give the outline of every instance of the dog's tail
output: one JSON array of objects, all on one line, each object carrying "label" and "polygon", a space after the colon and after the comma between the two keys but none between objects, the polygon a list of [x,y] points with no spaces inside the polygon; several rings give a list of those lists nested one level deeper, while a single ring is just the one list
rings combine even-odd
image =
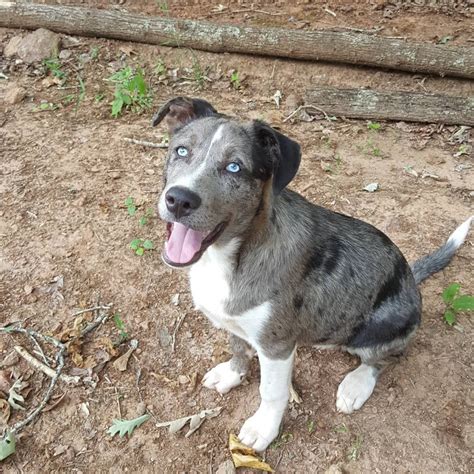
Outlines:
[{"label": "dog's tail", "polygon": [[474,216],[471,216],[451,234],[445,244],[434,252],[421,258],[413,263],[411,267],[416,283],[419,284],[433,274],[440,271],[447,266],[453,257],[457,250],[463,243],[469,231],[471,223],[474,219]]}]

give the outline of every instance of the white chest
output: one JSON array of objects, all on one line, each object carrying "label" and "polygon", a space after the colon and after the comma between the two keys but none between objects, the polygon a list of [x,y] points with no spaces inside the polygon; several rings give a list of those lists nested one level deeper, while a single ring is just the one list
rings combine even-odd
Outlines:
[{"label": "white chest", "polygon": [[194,303],[197,309],[203,312],[216,327],[225,329],[245,340],[255,347],[260,333],[271,313],[271,306],[269,302],[265,302],[238,315],[230,315],[225,311],[225,306],[230,296],[230,280],[232,269],[230,257],[235,245],[231,243],[227,248],[218,250],[209,248],[200,260],[190,268],[190,285]]}]

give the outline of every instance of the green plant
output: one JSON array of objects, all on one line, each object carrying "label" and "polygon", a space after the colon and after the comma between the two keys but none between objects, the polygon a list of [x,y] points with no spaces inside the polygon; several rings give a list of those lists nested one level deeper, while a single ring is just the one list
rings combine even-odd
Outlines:
[{"label": "green plant", "polygon": [[271,443],[270,448],[273,449],[277,449],[293,440],[293,434],[291,433],[282,433],[276,440]]},{"label": "green plant", "polygon": [[367,123],[367,128],[370,130],[376,131],[380,130],[381,126],[381,124],[377,122],[368,121],[370,122]]},{"label": "green plant", "polygon": [[125,206],[126,204],[128,214],[131,216],[135,215],[136,211],[136,205],[133,198],[134,197],[128,196],[125,201]]},{"label": "green plant", "polygon": [[157,4],[162,13],[167,14],[169,13],[169,6],[167,1],[164,1],[156,0],[156,4]]},{"label": "green plant", "polygon": [[335,432],[340,433],[348,433],[349,431],[349,430],[345,424],[343,422],[342,424],[335,427],[334,430]]},{"label": "green plant", "polygon": [[59,105],[53,103],[47,102],[43,102],[33,108],[33,112],[47,111],[51,111],[55,110],[59,108]]},{"label": "green plant", "polygon": [[315,429],[315,422],[313,420],[309,420],[307,423],[307,427],[308,431],[309,434],[313,433]]},{"label": "green plant", "polygon": [[121,318],[119,313],[115,313],[113,318],[114,320],[115,325],[119,332],[120,339],[120,343],[128,339],[128,334],[126,330],[125,324]]},{"label": "green plant", "polygon": [[348,460],[351,461],[355,461],[359,458],[362,446],[363,440],[362,436],[356,436],[353,443],[350,448],[348,454]]},{"label": "green plant", "polygon": [[140,256],[144,255],[145,251],[148,251],[153,250],[154,246],[152,241],[148,239],[142,239],[138,238],[133,240],[130,244],[130,248],[136,253],[136,255]]},{"label": "green plant", "polygon": [[90,49],[90,53],[89,53],[91,60],[97,60],[99,56],[100,51],[100,47],[99,46],[95,46]]},{"label": "green plant", "polygon": [[382,157],[382,153],[380,149],[377,145],[376,146],[370,137],[367,141],[367,153],[369,153],[373,155],[375,157]]},{"label": "green plant", "polygon": [[112,105],[111,113],[114,118],[118,117],[122,113],[123,109],[130,109],[134,112],[138,113],[151,106],[152,98],[148,86],[145,81],[142,69],[133,70],[129,65],[111,76],[107,79],[115,85],[114,98]]},{"label": "green plant", "polygon": [[139,225],[142,227],[146,225],[148,221],[149,218],[153,216],[153,209],[149,208],[145,211],[145,214],[140,217],[139,221]]},{"label": "green plant", "polygon": [[96,94],[94,98],[95,102],[100,102],[105,98],[105,94],[101,92],[100,92]]},{"label": "green plant", "polygon": [[205,80],[205,74],[197,57],[193,54],[193,63],[192,68],[193,76],[194,80],[201,89],[204,86]]},{"label": "green plant", "polygon": [[236,70],[231,73],[230,81],[233,88],[237,90],[240,89],[241,84],[240,81],[239,76],[239,72]]},{"label": "green plant", "polygon": [[160,58],[154,68],[154,73],[159,76],[161,76],[165,73],[167,69],[165,64],[162,58]]},{"label": "green plant", "polygon": [[460,295],[461,287],[459,283],[452,283],[443,291],[442,296],[444,302],[447,306],[444,315],[444,320],[448,325],[453,326],[457,320],[457,313],[465,311],[474,311],[474,296],[468,295]]},{"label": "green plant", "polygon": [[65,80],[66,78],[66,73],[61,69],[61,65],[58,58],[57,57],[53,57],[51,58],[43,60],[43,64],[48,72],[49,72],[55,77],[61,80]]}]

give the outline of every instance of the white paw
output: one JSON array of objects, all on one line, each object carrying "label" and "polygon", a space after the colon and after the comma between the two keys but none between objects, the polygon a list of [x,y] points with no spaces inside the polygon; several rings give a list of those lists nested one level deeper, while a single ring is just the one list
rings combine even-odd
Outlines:
[{"label": "white paw", "polygon": [[205,374],[201,384],[210,389],[214,389],[223,395],[228,392],[233,388],[239,385],[242,381],[245,374],[232,370],[230,361],[219,364]]},{"label": "white paw", "polygon": [[368,400],[374,389],[377,379],[377,369],[368,365],[362,364],[355,370],[347,374],[339,386],[337,393],[337,397],[336,406],[338,411],[344,413],[349,414],[358,409]]},{"label": "white paw", "polygon": [[278,435],[284,409],[273,409],[270,404],[265,404],[264,401],[257,411],[253,416],[246,420],[241,429],[238,437],[242,443],[258,451],[264,451],[268,446]]}]

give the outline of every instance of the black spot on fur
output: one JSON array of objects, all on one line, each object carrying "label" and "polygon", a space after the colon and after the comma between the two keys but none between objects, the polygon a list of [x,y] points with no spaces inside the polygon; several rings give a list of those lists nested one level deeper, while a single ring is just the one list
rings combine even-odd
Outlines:
[{"label": "black spot on fur", "polygon": [[399,314],[395,314],[382,320],[377,320],[371,319],[358,325],[347,343],[347,347],[356,348],[370,347],[390,342],[398,338],[402,338],[408,336],[412,330],[414,330],[420,321],[420,313],[416,308],[405,316]]},{"label": "black spot on fur", "polygon": [[315,246],[312,250],[310,257],[307,261],[303,274],[303,278],[307,277],[311,273],[321,267],[323,263],[324,257],[319,247]]},{"label": "black spot on fur", "polygon": [[389,277],[381,287],[378,293],[374,303],[373,308],[375,310],[381,306],[384,302],[398,295],[400,292],[405,275],[406,277],[407,266],[405,261],[399,258],[396,263],[394,267],[392,275]]},{"label": "black spot on fur", "polygon": [[331,274],[334,270],[338,264],[338,263],[343,245],[337,238],[333,238],[333,239],[329,241],[327,252],[324,263],[324,269],[327,274]]},{"label": "black spot on fur", "polygon": [[355,273],[354,270],[352,266],[349,266],[349,274],[351,278],[354,278],[355,277]]},{"label": "black spot on fur", "polygon": [[304,301],[302,295],[298,294],[294,296],[293,302],[294,306],[297,311],[299,311],[300,310],[302,306]]}]

